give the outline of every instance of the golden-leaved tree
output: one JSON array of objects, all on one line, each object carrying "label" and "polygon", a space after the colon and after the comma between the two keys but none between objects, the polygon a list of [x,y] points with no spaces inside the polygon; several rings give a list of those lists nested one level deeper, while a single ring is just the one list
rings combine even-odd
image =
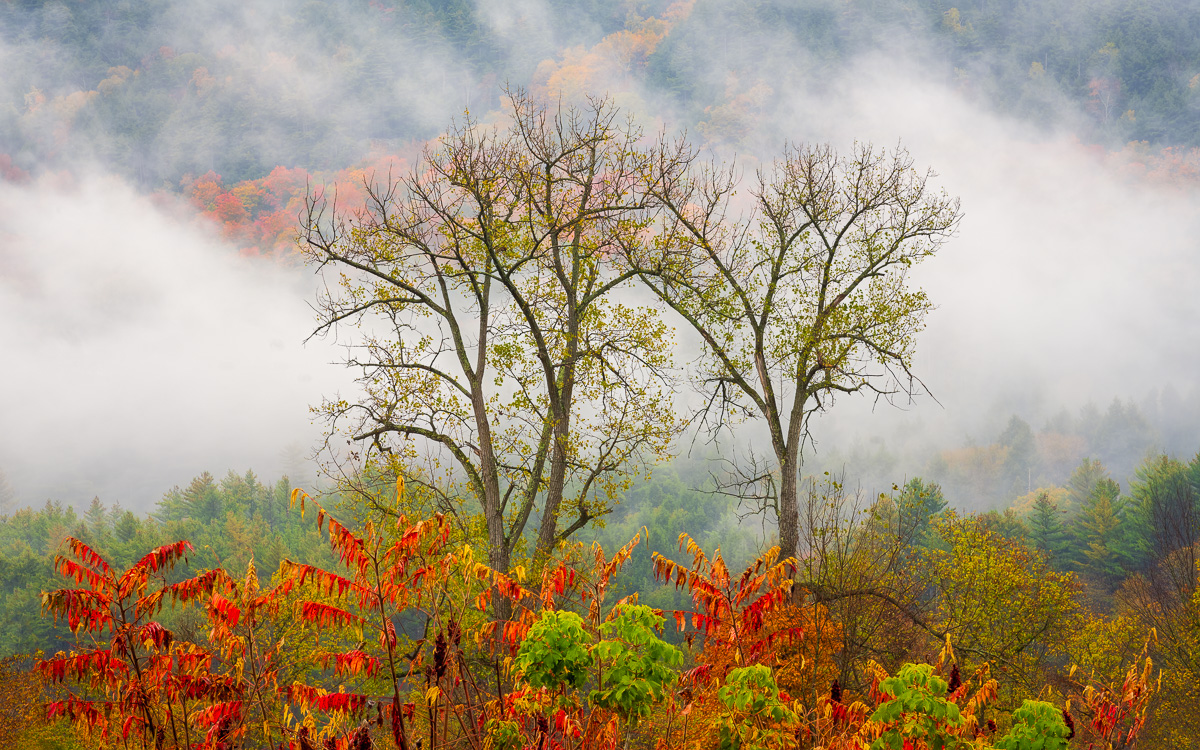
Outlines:
[{"label": "golden-leaved tree", "polygon": [[959,201],[932,189],[929,173],[915,171],[912,158],[901,148],[889,153],[860,144],[844,155],[827,145],[789,146],[773,164],[757,173],[744,207],[735,198],[742,185],[735,169],[728,165],[697,166],[691,147],[682,141],[658,149],[658,178],[648,188],[664,208],[664,228],[657,243],[636,246],[628,259],[647,286],[703,340],[703,354],[694,377],[707,396],[706,414],[718,430],[729,417],[762,419],[769,437],[775,465],[746,479],[768,479],[769,489],[763,492],[779,522],[781,557],[798,556],[800,459],[810,416],[826,408],[836,395],[866,392],[882,397],[909,395],[921,387],[910,368],[916,335],[933,303],[908,283],[907,270],[936,253],[953,232],[960,218]]},{"label": "golden-leaved tree", "polygon": [[335,202],[312,195],[302,233],[309,258],[325,276],[318,332],[351,337],[348,364],[361,369],[359,398],[328,400],[321,408],[337,435],[343,430],[364,447],[359,456],[439,455],[448,460],[428,477],[443,493],[474,496],[483,510],[491,568],[505,572],[531,518],[540,518],[536,546],[543,558],[557,543],[607,511],[611,497],[645,462],[664,451],[680,425],[668,401],[670,333],[653,309],[617,300],[637,275],[614,261],[653,240],[655,162],[636,128],[603,98],[578,107],[552,109],[519,92],[509,94],[506,125],[488,128],[469,118],[428,149],[415,170],[382,186],[369,186],[366,210],[340,214]]},{"label": "golden-leaved tree", "polygon": [[935,629],[952,637],[958,651],[975,663],[990,662],[1014,692],[1034,693],[1046,680],[1045,668],[1054,658],[1066,654],[1068,637],[1083,625],[1078,584],[1073,574],[1053,571],[1042,555],[1024,545],[988,530],[977,518],[959,518],[953,514],[935,523],[942,545],[925,551],[925,575],[933,597]]}]

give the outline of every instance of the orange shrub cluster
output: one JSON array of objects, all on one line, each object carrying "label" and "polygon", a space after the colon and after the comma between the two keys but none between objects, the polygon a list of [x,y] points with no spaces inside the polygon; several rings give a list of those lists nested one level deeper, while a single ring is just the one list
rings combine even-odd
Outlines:
[{"label": "orange shrub cluster", "polygon": [[[45,707],[49,719],[66,719],[98,746],[162,750],[260,748],[355,750],[392,746],[398,750],[614,750],[634,746],[669,750],[719,750],[906,747],[1019,747],[997,739],[997,684],[985,662],[964,682],[949,638],[933,665],[906,665],[893,676],[871,661],[867,694],[843,693],[833,657],[841,648],[842,631],[826,610],[793,586],[796,564],[771,547],[739,574],[730,570],[719,552],[710,555],[686,534],[679,536],[683,562],[654,553],[654,576],[684,592],[691,604],[682,610],[654,610],[637,604],[636,595],[609,603],[611,582],[644,539],[642,532],[610,557],[596,544],[589,560],[576,548],[532,574],[520,565],[502,573],[477,562],[471,545],[453,541],[454,525],[443,515],[419,521],[369,521],[353,530],[298,489],[292,504],[315,509],[338,570],[285,561],[264,592],[252,563],[240,581],[219,568],[182,578],[177,573],[192,548],[186,540],[157,548],[124,571],[114,570],[99,552],[72,538],[56,569],[77,586],[43,594],[44,611],[66,622],[80,640],[80,649],[39,661],[36,674],[62,690]],[[1087,686],[1080,695],[1090,737],[1127,746],[1137,737],[1155,687],[1147,659],[1117,688]],[[1007,739],[1027,731],[1075,732],[1070,714],[1047,703],[1026,703]],[[164,605],[200,608],[207,630],[185,639],[168,627]],[[690,659],[665,640],[672,622]]]}]

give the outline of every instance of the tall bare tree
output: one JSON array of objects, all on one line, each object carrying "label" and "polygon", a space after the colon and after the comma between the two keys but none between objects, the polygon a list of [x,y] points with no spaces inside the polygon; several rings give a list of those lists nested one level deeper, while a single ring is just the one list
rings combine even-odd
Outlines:
[{"label": "tall bare tree", "polygon": [[699,335],[705,348],[696,377],[707,396],[704,417],[719,432],[730,417],[762,419],[768,431],[779,480],[770,500],[778,518],[782,556],[798,552],[798,484],[810,416],[827,408],[836,395],[866,392],[889,398],[922,388],[910,368],[915,338],[931,305],[925,294],[906,283],[909,267],[937,253],[960,219],[959,201],[931,190],[928,173],[914,171],[912,158],[900,147],[890,154],[862,144],[843,157],[828,146],[791,147],[769,168],[758,172],[744,214],[735,215],[735,195],[740,183],[734,168],[715,164],[696,169],[690,148],[682,141],[662,144],[652,193],[667,212],[663,232],[647,253],[627,257],[645,283]]},{"label": "tall bare tree", "polygon": [[411,174],[370,191],[367,210],[348,214],[314,197],[303,229],[309,255],[329,282],[319,304],[320,332],[352,336],[349,364],[361,370],[359,398],[328,400],[322,407],[335,435],[344,430],[370,454],[396,454],[405,450],[442,451],[483,510],[492,567],[504,572],[531,519],[540,517],[536,550],[544,556],[560,541],[607,511],[611,497],[644,461],[664,452],[679,427],[669,399],[669,331],[652,308],[618,302],[614,294],[635,282],[635,272],[614,261],[652,241],[654,153],[638,147],[642,135],[606,100],[591,100],[585,107],[550,109],[519,92],[509,95],[510,119],[506,127],[485,128],[470,119],[448,132]]}]

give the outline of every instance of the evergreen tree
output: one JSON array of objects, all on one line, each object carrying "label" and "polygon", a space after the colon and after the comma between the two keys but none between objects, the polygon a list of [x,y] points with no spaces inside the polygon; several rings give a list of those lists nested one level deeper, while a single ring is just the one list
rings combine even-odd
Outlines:
[{"label": "evergreen tree", "polygon": [[1028,529],[1025,523],[1019,518],[1014,510],[1010,507],[1001,512],[996,510],[992,510],[977,516],[978,521],[982,528],[1007,540],[1024,543],[1028,535]]},{"label": "evergreen tree", "polygon": [[1149,449],[1159,441],[1154,431],[1135,404],[1121,402],[1118,398],[1114,400],[1099,422],[1094,432],[1086,436],[1093,452],[1110,465],[1117,476],[1125,477],[1133,473],[1140,458],[1146,455]]},{"label": "evergreen tree", "polygon": [[911,531],[912,543],[924,546],[929,536],[933,518],[945,510],[948,503],[939,484],[933,483],[926,484],[920,477],[912,479],[903,486],[897,499],[897,506],[902,518],[902,528],[905,533]]},{"label": "evergreen tree", "polygon": [[128,543],[136,536],[141,524],[137,517],[130,511],[126,510],[122,514],[114,523],[114,532],[117,539],[124,543]]},{"label": "evergreen tree", "polygon": [[1014,414],[1005,429],[996,440],[998,444],[1008,449],[1004,462],[1003,475],[1006,486],[1005,491],[1008,498],[1020,496],[1031,490],[1031,476],[1037,456],[1035,437],[1028,423]]},{"label": "evergreen tree", "polygon": [[1041,491],[1035,501],[1027,524],[1029,531],[1029,541],[1032,546],[1043,553],[1054,567],[1060,567],[1065,560],[1069,544],[1067,531],[1063,523],[1063,513],[1050,498],[1048,492]]},{"label": "evergreen tree", "polygon": [[1081,509],[1076,521],[1077,537],[1080,543],[1080,564],[1109,586],[1114,586],[1123,579],[1132,560],[1129,529],[1124,523],[1127,504],[1120,494],[1120,487],[1114,480],[1106,478],[1099,481]]},{"label": "evergreen tree", "polygon": [[1063,509],[1072,513],[1077,512],[1090,498],[1095,488],[1100,481],[1109,477],[1108,471],[1100,461],[1090,458],[1084,458],[1069,478],[1067,484],[1069,495],[1069,509]]},{"label": "evergreen tree", "polygon": [[107,507],[100,501],[99,497],[95,495],[84,517],[84,521],[91,538],[96,544],[101,545],[109,539],[109,520]]},{"label": "evergreen tree", "polygon": [[281,454],[285,476],[291,487],[299,487],[311,493],[314,488],[313,464],[300,443],[292,443],[285,447]]},{"label": "evergreen tree", "polygon": [[221,517],[221,496],[213,477],[209,472],[205,472],[193,479],[186,489],[174,488],[164,495],[153,515],[156,521],[163,522],[190,519],[205,523]]},{"label": "evergreen tree", "polygon": [[1194,550],[1200,542],[1200,455],[1187,464],[1164,455],[1147,458],[1136,470],[1131,489],[1133,500],[1132,526],[1140,565],[1154,566],[1178,550]]},{"label": "evergreen tree", "polygon": [[221,482],[218,506],[214,511],[222,514],[222,519],[225,512],[232,511],[241,517],[249,519],[260,510],[260,496],[265,494],[263,485],[259,481],[253,471],[247,471],[244,475],[240,475],[231,470]]},{"label": "evergreen tree", "polygon": [[203,523],[209,523],[222,518],[223,499],[211,474],[205,472],[199,477],[195,478],[184,492],[184,496],[191,510],[192,516]]}]

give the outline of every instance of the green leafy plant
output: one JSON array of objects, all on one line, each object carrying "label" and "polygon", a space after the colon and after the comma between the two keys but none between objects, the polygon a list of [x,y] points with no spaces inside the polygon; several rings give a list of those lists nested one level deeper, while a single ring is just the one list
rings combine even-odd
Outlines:
[{"label": "green leafy plant", "polygon": [[683,655],[677,648],[661,640],[658,635],[663,626],[664,618],[647,606],[623,604],[617,607],[609,620],[600,625],[601,641],[593,647],[592,653],[602,666],[600,689],[592,691],[589,698],[593,705],[611,710],[631,724],[636,724],[638,719],[649,715],[651,706],[662,701],[666,691],[678,678],[677,669],[683,661]]},{"label": "green leafy plant", "polygon": [[996,750],[1065,750],[1068,746],[1069,729],[1064,720],[1062,711],[1051,703],[1026,699],[1012,715],[1013,725],[1007,733],[995,743]]},{"label": "green leafy plant", "polygon": [[589,669],[593,666],[593,657],[586,645],[591,639],[583,628],[582,618],[574,612],[549,610],[541,613],[518,650],[514,665],[524,676],[526,682],[535,689],[544,687],[553,691],[568,687],[576,689],[582,687]]},{"label": "green leafy plant", "polygon": [[516,750],[522,746],[522,736],[519,724],[515,721],[492,718],[487,720],[484,727],[485,745],[490,750]]},{"label": "green leafy plant", "polygon": [[905,741],[920,740],[931,750],[962,747],[967,745],[950,731],[965,723],[958,706],[947,699],[948,683],[934,674],[933,666],[906,664],[893,676],[882,681],[879,686],[880,692],[892,698],[884,702],[873,712],[869,721],[885,725],[884,731],[871,745],[872,750],[887,748],[898,750],[909,746]]},{"label": "green leafy plant", "polygon": [[716,693],[726,710],[718,720],[720,750],[775,750],[794,744],[794,727],[800,718],[784,703],[770,669],[762,664],[733,669],[729,672],[724,685]]}]

